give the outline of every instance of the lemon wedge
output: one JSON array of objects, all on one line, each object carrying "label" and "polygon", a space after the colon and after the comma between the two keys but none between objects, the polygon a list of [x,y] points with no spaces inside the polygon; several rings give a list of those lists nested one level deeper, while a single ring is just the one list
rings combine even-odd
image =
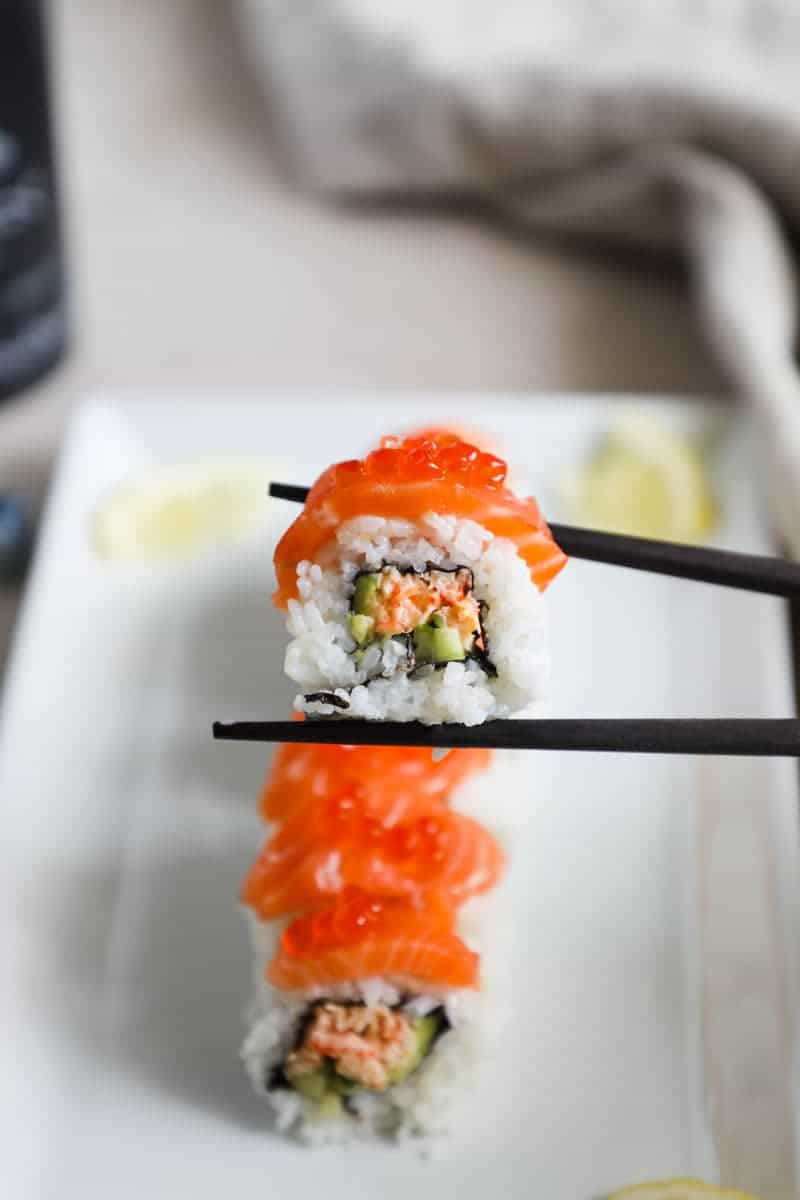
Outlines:
[{"label": "lemon wedge", "polygon": [[680,541],[697,541],[713,528],[719,516],[702,451],[692,439],[674,433],[654,415],[637,411],[618,418],[588,460],[569,473],[563,482],[562,490],[575,522],[598,529],[634,535]]},{"label": "lemon wedge", "polygon": [[667,1181],[645,1183],[620,1190],[609,1196],[607,1200],[757,1200],[757,1198],[735,1190],[722,1189],[696,1180],[678,1179]]},{"label": "lemon wedge", "polygon": [[106,559],[145,560],[185,559],[212,545],[239,539],[262,523],[266,512],[268,483],[272,473],[267,465],[216,464],[185,464],[159,470],[118,486],[97,506],[92,519],[92,544],[98,554]]}]

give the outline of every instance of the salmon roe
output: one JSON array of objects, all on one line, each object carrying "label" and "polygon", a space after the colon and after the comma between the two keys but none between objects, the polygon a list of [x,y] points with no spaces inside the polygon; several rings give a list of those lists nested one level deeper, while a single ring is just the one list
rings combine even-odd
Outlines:
[{"label": "salmon roe", "polygon": [[450,827],[459,820],[458,816],[443,808],[437,813],[437,800],[431,800],[431,810],[428,814],[390,826],[370,812],[370,800],[363,789],[352,785],[329,799],[313,802],[272,839],[266,856],[268,861],[281,862],[285,849],[295,847],[300,840],[310,843],[333,846],[343,850],[363,848],[377,849],[385,860],[402,866],[406,874],[425,877],[445,860],[452,837]]},{"label": "salmon roe", "polygon": [[333,466],[321,477],[308,499],[312,501],[328,490],[367,480],[389,483],[395,481],[431,481],[447,478],[454,484],[499,490],[504,484],[508,467],[504,460],[450,434],[433,432],[407,438],[385,437],[379,448],[368,454],[364,460],[350,460]]},{"label": "salmon roe", "polygon": [[281,938],[281,949],[292,958],[309,957],[325,950],[348,947],[374,935],[386,937],[402,937],[411,932],[451,932],[454,924],[453,909],[440,897],[430,892],[420,905],[403,899],[376,896],[350,885],[344,889],[329,907],[295,919],[288,925]]},{"label": "salmon roe", "polygon": [[412,873],[426,877],[431,867],[437,867],[446,859],[451,838],[448,817],[431,815],[405,824],[401,824],[387,831],[385,840],[389,858],[395,861],[402,862],[407,873]]}]

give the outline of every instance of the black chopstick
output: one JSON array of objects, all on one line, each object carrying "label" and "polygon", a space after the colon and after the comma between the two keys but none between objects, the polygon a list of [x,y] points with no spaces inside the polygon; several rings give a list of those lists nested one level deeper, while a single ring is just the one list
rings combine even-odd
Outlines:
[{"label": "black chopstick", "polygon": [[[746,554],[691,545],[603,532],[562,524],[551,524],[551,529],[554,537],[565,553],[575,558],[588,560],[749,591],[787,597],[800,596],[800,565],[777,557]],[[303,503],[308,493],[305,487],[272,482],[268,494],[277,498]]]},{"label": "black chopstick", "polygon": [[269,495],[273,498],[286,500],[303,504],[307,498],[310,489],[303,486],[288,484],[277,482],[271,482],[269,486]]},{"label": "black chopstick", "polygon": [[455,724],[425,725],[414,722],[405,723],[368,721],[346,718],[297,721],[270,721],[214,722],[213,737],[220,740],[454,748],[483,748],[732,756],[800,757],[800,719],[532,719],[497,720],[470,727]]}]

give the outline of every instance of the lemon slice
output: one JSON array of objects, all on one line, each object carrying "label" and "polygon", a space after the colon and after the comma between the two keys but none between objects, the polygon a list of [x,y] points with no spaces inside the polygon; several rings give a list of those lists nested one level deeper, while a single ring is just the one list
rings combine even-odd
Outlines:
[{"label": "lemon slice", "polygon": [[266,465],[216,464],[188,464],[158,471],[118,486],[97,506],[92,519],[92,543],[98,554],[107,559],[144,560],[186,559],[211,545],[239,539],[263,522],[267,508],[267,492],[271,471]]},{"label": "lemon slice", "polygon": [[675,434],[652,414],[637,412],[619,418],[586,463],[570,473],[564,481],[563,491],[575,521],[594,528],[634,535],[680,541],[698,541],[715,526],[718,513],[702,452],[692,439]]},{"label": "lemon slice", "polygon": [[608,1200],[757,1200],[757,1198],[735,1190],[722,1189],[696,1180],[678,1179],[668,1181],[645,1183],[617,1191],[608,1197]]}]

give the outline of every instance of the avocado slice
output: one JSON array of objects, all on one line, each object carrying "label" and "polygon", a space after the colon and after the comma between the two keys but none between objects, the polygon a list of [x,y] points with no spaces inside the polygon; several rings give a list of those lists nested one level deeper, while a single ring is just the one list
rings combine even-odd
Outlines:
[{"label": "avocado slice", "polygon": [[417,627],[413,632],[413,637],[414,651],[417,658],[421,661],[429,662],[433,661],[433,638],[435,631],[430,624],[424,624]]},{"label": "avocado slice", "polygon": [[361,1088],[359,1084],[340,1075],[336,1072],[333,1060],[325,1059],[315,1070],[287,1076],[288,1081],[294,1089],[307,1098],[321,1104],[329,1098],[349,1095]]},{"label": "avocado slice", "polygon": [[417,1069],[429,1051],[441,1027],[442,1019],[440,1015],[434,1013],[416,1019],[413,1026],[415,1038],[413,1046],[406,1058],[395,1066],[390,1073],[390,1082],[394,1084],[402,1082],[411,1075],[413,1071]]},{"label": "avocado slice", "polygon": [[374,619],[364,614],[356,613],[351,613],[348,618],[348,622],[351,634],[358,646],[365,646],[371,639],[374,626]]},{"label": "avocado slice", "polygon": [[323,1063],[314,1071],[296,1074],[288,1077],[290,1084],[295,1090],[308,1099],[321,1103],[329,1092],[329,1072],[327,1063]]},{"label": "avocado slice", "polygon": [[436,613],[428,624],[419,626],[414,631],[414,647],[416,655],[421,661],[436,663],[444,663],[452,661],[463,661],[467,656],[458,630],[446,626],[442,617]]},{"label": "avocado slice", "polygon": [[354,614],[368,615],[373,605],[378,589],[379,577],[377,573],[360,574],[356,581],[351,605],[351,609]]},{"label": "avocado slice", "polygon": [[356,1081],[343,1076],[334,1070],[331,1081],[331,1086],[337,1095],[344,1097],[351,1095],[362,1090],[362,1085]]},{"label": "avocado slice", "polygon": [[318,1106],[317,1115],[323,1119],[333,1119],[339,1116],[342,1110],[342,1102],[340,1096],[333,1093],[328,1093],[323,1097]]},{"label": "avocado slice", "polygon": [[466,656],[460,633],[455,629],[445,627],[434,630],[433,641],[433,661],[439,663],[464,660]]}]

